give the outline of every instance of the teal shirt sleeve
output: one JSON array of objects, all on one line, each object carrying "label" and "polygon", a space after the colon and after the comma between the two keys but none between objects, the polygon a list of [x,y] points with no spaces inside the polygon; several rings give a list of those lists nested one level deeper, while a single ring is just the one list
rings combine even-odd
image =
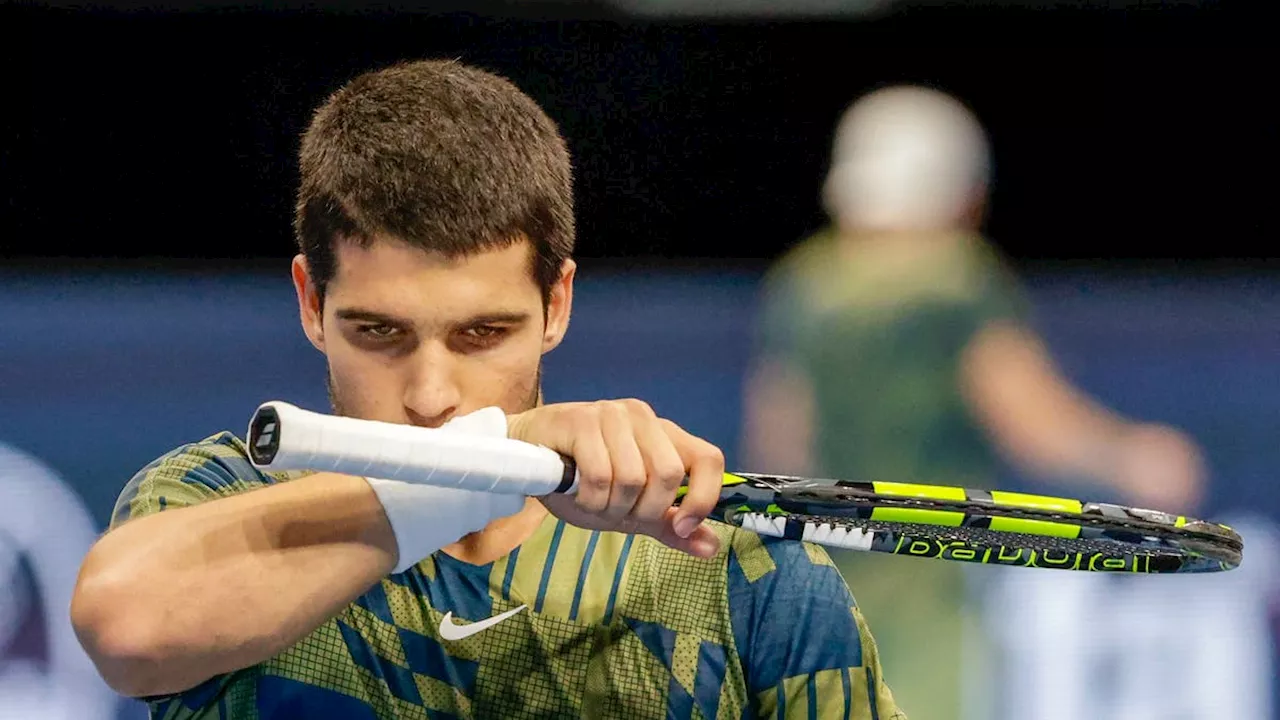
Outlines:
[{"label": "teal shirt sleeve", "polygon": [[787,719],[906,720],[906,715],[898,708],[882,673],[875,642],[847,584],[821,546],[741,532],[734,537],[729,560],[729,607],[735,642],[745,672],[750,703],[746,717]]},{"label": "teal shirt sleeve", "polygon": [[975,289],[973,301],[968,305],[968,315],[972,324],[971,333],[976,333],[989,323],[1000,321],[1028,325],[1031,321],[1030,303],[1016,274],[1003,257],[993,246],[976,237],[969,258],[972,281]]},{"label": "teal shirt sleeve", "polygon": [[171,509],[190,506],[273,484],[285,478],[283,474],[266,474],[254,467],[242,442],[230,432],[222,432],[201,441],[184,445],[158,458],[137,472],[124,487],[116,501],[109,529],[113,529],[126,521]]}]

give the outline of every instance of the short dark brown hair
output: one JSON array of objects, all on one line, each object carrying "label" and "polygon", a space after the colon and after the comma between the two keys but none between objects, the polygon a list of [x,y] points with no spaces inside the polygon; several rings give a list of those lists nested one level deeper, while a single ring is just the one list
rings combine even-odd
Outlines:
[{"label": "short dark brown hair", "polygon": [[300,144],[300,180],[294,222],[295,236],[321,298],[337,270],[335,243],[348,240],[367,248],[377,237],[388,237],[453,258],[506,247],[526,237],[532,244],[532,273],[545,302],[575,244],[571,164],[566,144],[557,127],[536,102],[503,77],[455,61],[425,60],[402,63],[359,75],[330,96],[315,112]]}]

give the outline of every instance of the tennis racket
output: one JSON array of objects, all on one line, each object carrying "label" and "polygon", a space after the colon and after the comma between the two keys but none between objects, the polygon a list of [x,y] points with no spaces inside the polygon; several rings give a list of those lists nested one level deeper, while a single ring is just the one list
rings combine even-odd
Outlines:
[{"label": "tennis racket", "polygon": [[[1142,573],[1202,573],[1230,570],[1241,563],[1243,542],[1231,527],[1153,510],[1020,493],[894,482],[864,482],[734,472],[725,474],[721,498],[710,518],[765,536],[806,541],[830,547],[982,564],[1099,572]],[[547,448],[524,442],[317,413],[275,400],[261,405],[251,419],[247,439],[252,464],[264,471],[326,471],[488,492],[533,496],[575,492],[578,476],[573,461]]]}]

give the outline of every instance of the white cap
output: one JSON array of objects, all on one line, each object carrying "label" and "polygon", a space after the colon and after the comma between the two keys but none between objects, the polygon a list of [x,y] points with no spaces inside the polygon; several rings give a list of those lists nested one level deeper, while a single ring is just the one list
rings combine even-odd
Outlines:
[{"label": "white cap", "polygon": [[954,228],[989,181],[990,161],[987,136],[973,113],[957,99],[936,90],[913,86],[892,86],[863,96],[846,110],[836,130],[829,174],[823,188],[823,203],[830,217],[843,227],[871,230],[933,230]]}]

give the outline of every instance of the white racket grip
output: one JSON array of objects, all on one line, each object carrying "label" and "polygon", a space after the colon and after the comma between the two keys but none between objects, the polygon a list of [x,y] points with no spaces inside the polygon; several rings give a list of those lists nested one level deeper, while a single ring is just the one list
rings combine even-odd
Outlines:
[{"label": "white racket grip", "polygon": [[476,491],[533,496],[576,491],[576,465],[549,448],[509,438],[491,437],[317,413],[278,400],[260,404],[250,423],[247,441],[253,465],[265,471],[325,471]]}]

